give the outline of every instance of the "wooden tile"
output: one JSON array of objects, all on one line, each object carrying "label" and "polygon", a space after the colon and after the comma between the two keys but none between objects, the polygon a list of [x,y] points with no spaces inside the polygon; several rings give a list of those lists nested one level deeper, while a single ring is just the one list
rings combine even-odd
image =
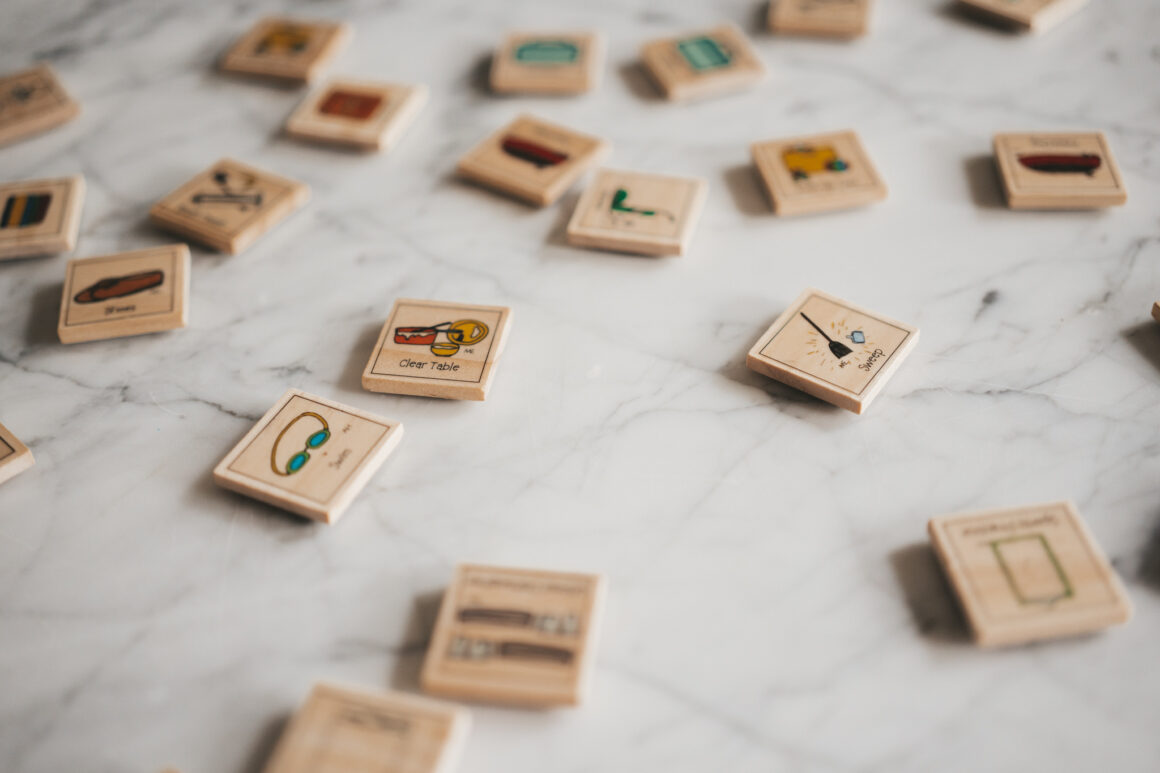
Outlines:
[{"label": "wooden tile", "polygon": [[402,439],[403,425],[363,411],[291,388],[281,398],[216,467],[213,474],[217,484],[296,514],[328,523],[335,523]]},{"label": "wooden tile", "polygon": [[60,340],[67,344],[159,332],[186,327],[188,316],[190,254],[186,244],[175,244],[99,257],[71,260],[67,265],[58,326]]},{"label": "wooden tile", "polygon": [[487,138],[461,159],[456,170],[461,176],[533,204],[543,206],[553,203],[586,171],[600,162],[609,152],[609,145],[601,139],[573,131],[528,115],[522,115],[510,124]]},{"label": "wooden tile", "polygon": [[601,169],[580,198],[566,231],[567,241],[576,245],[646,255],[685,255],[705,199],[708,184],[701,179],[672,177],[645,173]]},{"label": "wooden tile", "polygon": [[929,521],[928,528],[936,553],[965,612],[977,643],[986,646],[1009,645],[1091,632],[1129,620],[1133,609],[1116,575],[1071,502],[1055,503],[938,517]]},{"label": "wooden tile", "polygon": [[579,704],[586,693],[591,673],[605,586],[601,576],[470,565],[461,565],[445,594],[420,677],[424,691],[470,700],[538,706]]},{"label": "wooden tile", "polygon": [[258,76],[305,84],[315,79],[344,46],[350,35],[350,27],[343,23],[303,20],[281,17],[269,17],[259,21],[225,54],[220,63],[220,68],[225,71]]},{"label": "wooden tile", "polygon": [[594,88],[599,82],[604,56],[604,41],[600,34],[588,32],[516,32],[508,35],[494,57],[490,73],[491,87],[495,92],[554,95],[571,95],[584,93]]},{"label": "wooden tile", "polygon": [[765,68],[740,29],[730,23],[712,29],[679,37],[651,41],[642,48],[641,55],[646,67],[666,97],[671,100],[696,99],[745,89],[754,85],[765,77]]},{"label": "wooden tile", "polygon": [[959,0],[960,6],[978,16],[1001,25],[1024,31],[1042,31],[1050,28],[1070,17],[1085,6],[1089,0]]},{"label": "wooden tile", "polygon": [[260,170],[231,159],[223,159],[165,197],[151,208],[150,215],[153,221],[167,229],[218,250],[232,254],[240,252],[308,201],[310,193],[307,185]]},{"label": "wooden tile", "polygon": [[450,773],[455,766],[470,728],[470,715],[466,709],[426,698],[397,692],[365,692],[320,683],[314,687],[306,701],[288,724],[263,773]]},{"label": "wooden tile", "polygon": [[0,146],[5,145],[63,124],[75,118],[80,112],[79,104],[70,97],[49,65],[41,65],[33,68],[13,73],[0,78]]},{"label": "wooden tile", "polygon": [[453,399],[484,400],[490,388],[496,365],[505,345],[511,314],[509,307],[452,303],[427,300],[399,299],[395,303],[363,373],[362,384],[368,391]]},{"label": "wooden tile", "polygon": [[752,155],[775,212],[782,215],[790,215],[844,209],[865,205],[886,199],[887,189],[854,131],[837,132],[756,143],[750,147]]},{"label": "wooden tile", "polygon": [[774,0],[770,4],[767,20],[769,29],[777,33],[840,38],[855,38],[867,33],[872,0]]},{"label": "wooden tile", "polygon": [[867,408],[915,345],[919,336],[919,329],[876,314],[814,289],[808,289],[766,331],[748,353],[746,363],[749,368],[839,407],[860,414]]},{"label": "wooden tile", "polygon": [[1124,204],[1128,198],[1123,179],[1112,155],[1105,136],[1099,132],[1052,132],[998,133],[994,139],[995,158],[1010,208],[1019,209],[1090,209]]},{"label": "wooden tile", "polygon": [[73,177],[22,181],[0,184],[0,260],[53,254],[72,251],[76,245],[85,191],[84,178],[78,175]]},{"label": "wooden tile", "polygon": [[427,100],[427,88],[422,85],[406,85],[342,78],[336,78],[302,102],[286,122],[287,134],[298,138],[368,150],[384,150],[394,145],[419,113]]},{"label": "wooden tile", "polygon": [[0,484],[5,482],[32,467],[35,462],[32,452],[2,424],[0,424]]}]

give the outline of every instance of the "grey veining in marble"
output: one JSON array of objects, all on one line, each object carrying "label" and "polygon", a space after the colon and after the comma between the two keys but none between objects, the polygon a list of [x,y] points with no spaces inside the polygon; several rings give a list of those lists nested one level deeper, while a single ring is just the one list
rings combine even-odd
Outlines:
[{"label": "grey veining in marble", "polygon": [[[169,242],[145,220],[150,203],[226,154],[310,183],[312,203],[245,253],[234,258],[194,249],[190,326],[181,332],[65,347],[54,334],[65,256],[0,264],[0,419],[34,448],[38,466],[0,488],[0,769],[6,773],[115,772],[258,773],[283,721],[316,679],[413,690],[436,595],[459,560],[604,571],[611,593],[592,700],[583,709],[542,713],[479,707],[461,773],[1071,770],[1156,771],[1160,754],[1160,328],[1147,316],[1160,291],[1160,7],[1152,0],[1100,0],[1044,37],[1011,36],[960,18],[943,0],[878,1],[871,36],[847,45],[757,34],[758,5],[746,0],[292,2],[289,11],[350,20],[355,34],[332,72],[428,84],[431,102],[393,153],[372,157],[295,144],[278,130],[303,93],[215,74],[214,57],[273,2],[7,0],[0,11],[0,71],[50,60],[85,110],[75,123],[0,151],[0,179],[84,173],[88,186],[78,257]],[[1073,498],[1124,578],[1137,612],[1131,625],[1096,636],[995,653],[972,649],[925,540],[925,520],[935,513]],[[611,140],[613,166],[706,177],[710,198],[688,257],[657,261],[571,248],[561,236],[577,194],[539,211],[454,180],[454,161],[478,139],[523,109]],[[289,385],[311,390],[405,422],[407,438],[336,528],[305,523],[214,487],[209,470]],[[864,417],[833,409],[745,370],[744,351],[804,286],[815,286],[923,328],[919,347]],[[392,301],[402,295],[514,306],[513,332],[488,402],[468,404],[364,393],[358,377]],[[1004,208],[989,156],[993,132],[1022,129],[1106,129],[1129,188],[1129,204],[1106,212],[1018,213]],[[884,204],[843,214],[779,220],[769,212],[748,161],[752,140],[856,127],[892,191]],[[748,93],[684,106],[659,101],[633,63],[641,41],[725,19],[749,28],[772,76]],[[492,98],[482,86],[488,52],[507,28],[600,27],[611,44],[602,88],[580,99]]]}]

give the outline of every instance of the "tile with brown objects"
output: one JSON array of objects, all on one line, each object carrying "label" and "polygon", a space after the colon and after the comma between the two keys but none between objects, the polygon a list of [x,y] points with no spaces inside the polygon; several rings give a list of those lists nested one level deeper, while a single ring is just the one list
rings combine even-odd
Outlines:
[{"label": "tile with brown objects", "polygon": [[965,613],[977,643],[984,646],[1003,646],[1088,633],[1130,620],[1132,608],[1121,583],[1072,502],[1059,502],[931,518],[928,529],[936,554]]},{"label": "tile with brown objects", "polygon": [[493,57],[490,73],[490,83],[493,91],[504,94],[575,95],[590,91],[598,85],[603,64],[605,47],[602,35],[592,32],[513,32],[508,35]]},{"label": "tile with brown objects", "polygon": [[422,688],[430,693],[467,700],[542,707],[580,704],[586,695],[591,678],[605,587],[603,578],[597,575],[461,564],[444,596],[420,677]]},{"label": "tile with brown objects", "polygon": [[0,184],[0,260],[49,255],[72,251],[76,246],[85,192],[84,178],[78,175],[73,177],[22,181]]},{"label": "tile with brown objects", "polygon": [[59,340],[67,344],[161,332],[185,327],[188,319],[190,256],[188,247],[182,243],[104,256],[71,260],[67,265],[58,326]]},{"label": "tile with brown objects", "polygon": [[998,25],[1022,31],[1041,32],[1051,28],[1072,16],[1087,5],[1088,0],[958,0],[959,6],[973,15]]},{"label": "tile with brown objects", "polygon": [[285,127],[287,134],[299,139],[372,151],[388,150],[396,143],[426,104],[428,91],[424,85],[407,85],[347,78],[335,78],[304,100],[287,120]]},{"label": "tile with brown objects", "polygon": [[0,424],[0,485],[30,468],[35,464],[33,455],[29,448],[25,445],[9,430],[2,424]]},{"label": "tile with brown objects", "polygon": [[782,34],[848,39],[865,35],[868,30],[872,0],[773,0],[768,9],[767,23],[770,30]]},{"label": "tile with brown objects", "polygon": [[51,67],[47,65],[40,65],[32,68],[8,74],[0,78],[0,146],[5,145],[54,128],[75,118],[80,113],[80,106],[66,91]]},{"label": "tile with brown objects", "polygon": [[845,209],[867,205],[886,199],[887,188],[858,137],[852,130],[761,142],[751,145],[752,156],[774,211],[780,215],[793,215]]},{"label": "tile with brown objects", "polygon": [[285,178],[230,159],[222,159],[159,201],[150,210],[150,218],[163,228],[220,251],[232,254],[239,253],[309,201],[310,191],[306,184]]},{"label": "tile with brown objects", "polygon": [[1008,204],[1012,209],[1092,209],[1121,205],[1127,202],[1126,186],[1105,136],[1100,132],[1013,132],[996,134],[993,143],[995,159]]},{"label": "tile with brown objects", "polygon": [[259,21],[228,50],[219,63],[221,69],[228,72],[268,78],[298,84],[311,82],[325,69],[345,44],[350,36],[350,28],[346,23],[304,20],[282,17],[268,17]]},{"label": "tile with brown objects", "polygon": [[766,70],[743,32],[736,25],[726,24],[714,28],[681,36],[650,41],[642,47],[641,56],[645,66],[667,99],[676,100],[698,99],[743,90],[754,86],[765,77]]}]

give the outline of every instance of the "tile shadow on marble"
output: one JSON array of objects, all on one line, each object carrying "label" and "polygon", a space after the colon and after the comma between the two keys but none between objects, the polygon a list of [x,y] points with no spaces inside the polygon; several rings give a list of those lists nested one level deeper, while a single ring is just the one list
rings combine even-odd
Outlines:
[{"label": "tile shadow on marble", "polygon": [[63,282],[55,282],[40,287],[33,292],[30,305],[30,311],[25,331],[26,344],[30,347],[60,343],[57,330],[59,320],[61,299],[63,291]]},{"label": "tile shadow on marble", "polygon": [[992,154],[968,157],[963,165],[973,203],[979,208],[988,209],[1007,209],[1006,200]]},{"label": "tile shadow on marble", "polygon": [[362,386],[362,375],[378,341],[378,336],[387,320],[385,315],[381,320],[376,320],[366,324],[359,332],[336,386],[341,389],[356,392],[361,392],[365,391]]},{"label": "tile shadow on marble", "polygon": [[1023,35],[1016,25],[967,6],[955,0],[949,0],[938,9],[938,15],[945,19],[967,26],[980,31],[1002,37],[1019,37]]},{"label": "tile shadow on marble", "polygon": [[232,521],[239,512],[239,508],[245,508],[244,513],[264,518],[268,516],[275,527],[296,537],[311,538],[317,528],[329,528],[325,524],[294,514],[275,506],[219,486],[213,481],[213,468],[242,437],[243,432],[236,437],[223,438],[221,451],[196,479],[186,493],[187,499],[198,504],[204,510],[206,503],[217,501],[223,503],[223,507],[210,509],[214,513]]},{"label": "tile shadow on marble", "polygon": [[499,96],[491,89],[490,80],[490,74],[495,52],[489,52],[478,57],[474,63],[468,75],[468,85],[471,90],[490,97]]},{"label": "tile shadow on marble", "polygon": [[927,542],[913,544],[897,549],[890,554],[890,561],[896,578],[902,590],[916,628],[926,638],[945,643],[968,644],[971,640],[969,628],[939,564],[933,549]]},{"label": "tile shadow on marble", "polygon": [[646,70],[642,61],[635,60],[618,66],[620,76],[634,96],[643,101],[654,102],[662,101],[662,94]]},{"label": "tile shadow on marble", "polygon": [[238,769],[238,773],[261,773],[265,768],[277,744],[290,721],[291,715],[287,713],[268,721],[257,737],[245,762],[242,767]]},{"label": "tile shadow on marble", "polygon": [[1141,356],[1152,364],[1156,369],[1160,371],[1160,324],[1149,317],[1148,321],[1132,326],[1122,331],[1122,335],[1127,341]]},{"label": "tile shadow on marble", "polygon": [[403,643],[396,651],[396,657],[390,684],[392,689],[411,692],[420,692],[419,675],[438,614],[444,591],[440,590],[419,595],[414,600],[403,633]]},{"label": "tile shadow on marble", "polygon": [[734,205],[745,215],[770,217],[773,213],[765,193],[762,189],[756,168],[750,163],[728,167],[723,174],[725,185],[733,200]]},{"label": "tile shadow on marble", "polygon": [[1160,518],[1157,518],[1149,538],[1144,548],[1137,573],[1137,577],[1143,584],[1147,585],[1153,590],[1160,593]]}]

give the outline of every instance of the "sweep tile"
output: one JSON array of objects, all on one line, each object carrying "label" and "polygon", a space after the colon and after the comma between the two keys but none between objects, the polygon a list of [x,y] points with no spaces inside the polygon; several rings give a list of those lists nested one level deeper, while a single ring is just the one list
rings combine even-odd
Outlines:
[{"label": "sweep tile", "polygon": [[566,230],[567,242],[580,246],[655,256],[685,254],[705,200],[707,184],[704,180],[616,170],[602,169],[595,176],[591,184],[580,197]]},{"label": "sweep tile", "polygon": [[51,67],[47,65],[39,66],[0,77],[0,146],[5,145],[58,126],[71,120],[79,114],[80,108],[60,83]]},{"label": "sweep tile", "polygon": [[862,414],[916,344],[919,334],[918,328],[886,318],[814,289],[808,289],[766,331],[748,353],[746,363],[749,368],[854,413]]},{"label": "sweep tile", "polygon": [[99,257],[71,260],[67,265],[58,326],[59,339],[66,344],[159,332],[186,327],[188,316],[190,252],[185,244],[175,244]]},{"label": "sweep tile", "polygon": [[499,93],[511,93],[557,95],[576,95],[592,90],[599,82],[604,56],[603,36],[590,32],[513,32],[508,35],[494,56],[490,72],[491,89]]},{"label": "sweep tile", "polygon": [[228,50],[219,63],[221,69],[228,72],[259,76],[298,83],[306,83],[314,80],[344,46],[350,35],[350,27],[343,23],[301,20],[281,17],[269,17],[259,21]]},{"label": "sweep tile", "polygon": [[73,177],[23,181],[0,184],[0,260],[47,255],[72,251],[76,245],[85,191],[84,178],[78,175]]},{"label": "sweep tile", "polygon": [[20,473],[25,471],[33,466],[35,462],[32,452],[2,424],[0,424],[0,484],[4,483]]},{"label": "sweep tile", "polygon": [[996,134],[993,140],[995,158],[1009,206],[1016,209],[1091,209],[1125,204],[1128,197],[1124,182],[1104,135],[1099,132],[1020,132]]},{"label": "sweep tile", "polygon": [[602,576],[471,565],[460,565],[443,599],[420,678],[424,691],[469,700],[539,706],[580,704],[586,693],[591,674],[604,593]]},{"label": "sweep tile", "polygon": [[308,201],[310,193],[308,185],[260,170],[231,159],[223,159],[153,205],[150,211],[150,218],[162,227],[218,250],[232,254],[240,252]]},{"label": "sweep tile", "polygon": [[422,85],[406,85],[336,77],[303,101],[286,122],[286,133],[297,138],[369,150],[385,150],[393,145],[413,121],[427,101],[427,88]]},{"label": "sweep tile", "polygon": [[362,384],[368,391],[453,399],[484,400],[490,388],[496,366],[505,345],[512,311],[509,307],[465,304],[426,300],[398,299],[395,303],[363,373]]},{"label": "sweep tile", "polygon": [[959,5],[973,13],[998,24],[1020,30],[1040,32],[1048,29],[1069,18],[1085,6],[1089,0],[959,0]]},{"label": "sweep tile", "polygon": [[756,143],[751,146],[751,153],[775,212],[784,215],[800,214],[843,209],[870,204],[887,198],[887,189],[854,131],[837,132]]},{"label": "sweep tile", "polygon": [[290,389],[225,457],[212,473],[217,484],[296,514],[328,523],[335,523],[402,439],[403,425],[366,412],[295,389]]},{"label": "sweep tile", "polygon": [[263,773],[450,773],[456,765],[471,724],[470,714],[466,709],[426,698],[395,692],[365,692],[319,683],[286,727]]},{"label": "sweep tile", "polygon": [[866,34],[873,0],[773,0],[769,6],[767,21],[770,30],[778,33],[840,38],[854,38]]},{"label": "sweep tile", "polygon": [[725,24],[712,29],[679,37],[655,40],[644,45],[641,54],[644,64],[666,97],[671,100],[682,100],[706,97],[737,91],[753,86],[765,77],[765,68],[740,29],[733,24]]},{"label": "sweep tile", "polygon": [[576,182],[583,173],[600,162],[609,152],[609,145],[600,139],[549,123],[529,115],[522,115],[510,124],[487,138],[460,160],[457,170],[462,177],[539,206],[551,204]]},{"label": "sweep tile", "polygon": [[1032,506],[932,518],[927,526],[936,553],[965,612],[977,642],[985,646],[1009,645],[1091,632],[1129,620],[1133,610],[1120,581],[1071,502],[1058,502]]}]

